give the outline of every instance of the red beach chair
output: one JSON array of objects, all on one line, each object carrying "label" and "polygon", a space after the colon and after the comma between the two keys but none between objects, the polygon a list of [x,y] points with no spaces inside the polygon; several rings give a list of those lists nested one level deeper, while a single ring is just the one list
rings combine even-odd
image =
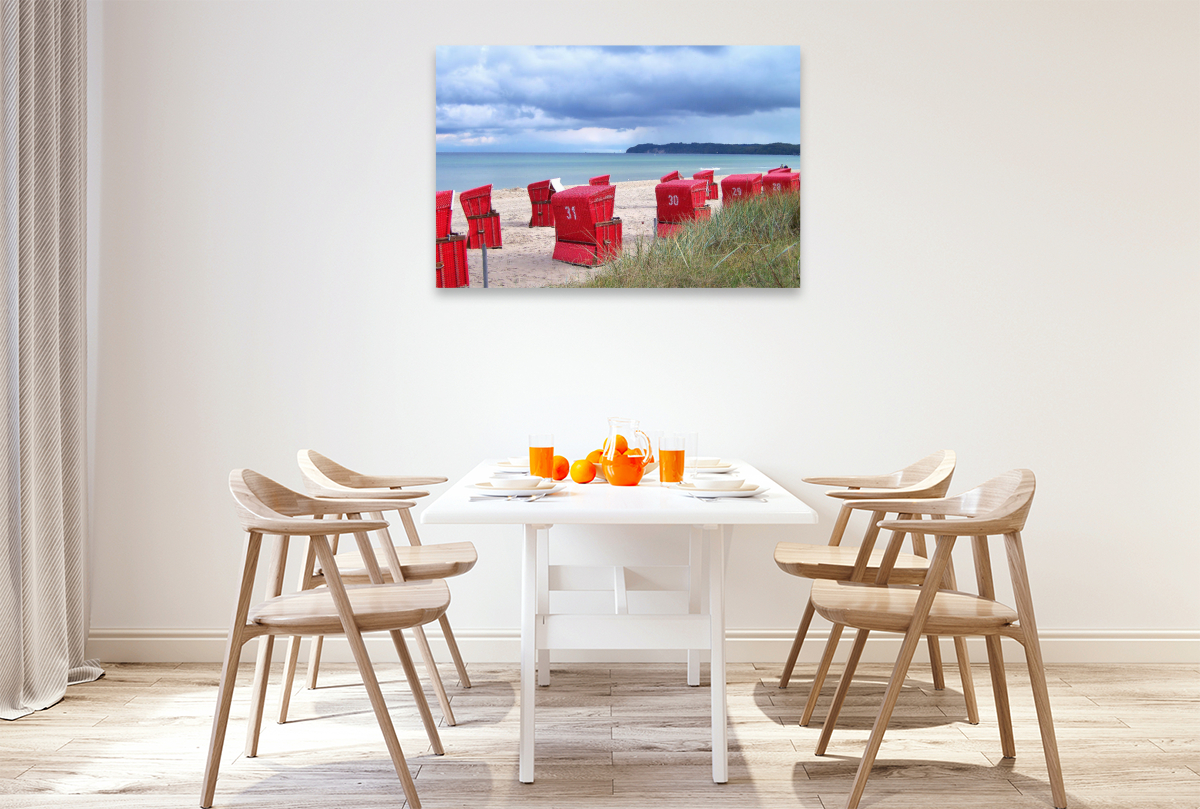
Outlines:
[{"label": "red beach chair", "polygon": [[601,175],[590,178],[589,185],[594,186],[603,186],[610,185],[610,175],[606,174],[607,175]]},{"label": "red beach chair", "polygon": [[661,237],[673,235],[681,229],[684,223],[692,220],[709,218],[711,211],[706,204],[708,181],[693,179],[679,179],[658,184],[655,189],[657,206],[657,235]]},{"label": "red beach chair", "polygon": [[763,174],[739,174],[726,176],[721,182],[722,191],[721,195],[725,206],[735,202],[739,202],[762,193]]},{"label": "red beach chair", "polygon": [[437,284],[437,288],[447,288],[470,287],[470,282],[467,258],[467,238],[463,235],[451,233],[445,238],[436,239]]},{"label": "red beach chair", "polygon": [[553,209],[551,205],[551,198],[561,187],[557,178],[542,181],[531,184],[527,187],[533,212],[529,227],[554,227]]},{"label": "red beach chair", "polygon": [[467,247],[471,249],[478,249],[482,246],[492,249],[502,248],[502,243],[499,213],[492,210],[491,203],[492,184],[462,192],[459,198],[468,222]]},{"label": "red beach chair", "polygon": [[712,200],[718,199],[718,186],[714,178],[715,169],[703,169],[693,174],[693,179],[705,180],[707,184],[707,199]]},{"label": "red beach chair", "polygon": [[789,193],[800,192],[800,174],[784,167],[770,171],[763,177],[763,194],[769,194]]},{"label": "red beach chair", "polygon": [[553,259],[583,266],[593,266],[604,262],[620,251],[622,240],[622,224],[620,219],[613,216],[616,188],[612,185],[600,186],[587,185],[570,188],[555,194],[552,199],[556,232],[556,240]]},{"label": "red beach chair", "polygon": [[451,227],[453,190],[436,191],[436,239],[442,239],[449,235]]}]

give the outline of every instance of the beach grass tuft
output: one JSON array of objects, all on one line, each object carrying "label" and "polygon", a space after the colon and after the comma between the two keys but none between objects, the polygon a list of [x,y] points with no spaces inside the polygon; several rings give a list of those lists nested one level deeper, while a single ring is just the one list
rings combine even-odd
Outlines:
[{"label": "beach grass tuft", "polygon": [[625,245],[623,252],[611,262],[595,269],[589,276],[562,286],[624,288],[669,287],[673,288],[796,287],[800,285],[800,245],[801,217],[800,194],[789,193],[756,197],[733,206],[724,207],[709,219],[691,222],[673,237],[638,241]]}]

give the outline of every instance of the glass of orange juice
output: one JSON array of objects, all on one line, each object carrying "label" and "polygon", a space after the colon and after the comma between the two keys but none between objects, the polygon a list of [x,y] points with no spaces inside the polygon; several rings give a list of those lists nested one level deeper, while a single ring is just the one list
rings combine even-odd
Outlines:
[{"label": "glass of orange juice", "polygon": [[552,434],[529,434],[529,449],[530,475],[546,478],[551,478],[553,474],[553,458],[554,454]]},{"label": "glass of orange juice", "polygon": [[682,481],[685,461],[685,434],[667,432],[660,435],[658,455],[660,481],[664,483],[677,483]]}]

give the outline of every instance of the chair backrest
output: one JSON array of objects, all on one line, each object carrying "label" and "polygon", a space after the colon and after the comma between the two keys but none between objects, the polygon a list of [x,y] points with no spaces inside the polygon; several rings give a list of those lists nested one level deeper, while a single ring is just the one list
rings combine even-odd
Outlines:
[{"label": "chair backrest", "polygon": [[379,475],[366,475],[349,469],[313,450],[303,449],[297,453],[297,460],[303,474],[305,489],[311,496],[320,497],[363,496],[363,490],[371,490],[378,496],[386,493],[382,490],[403,490],[403,496],[410,499],[427,496],[428,492],[415,490],[410,487],[435,485],[448,481],[445,476]]},{"label": "chair backrest", "polygon": [[1027,469],[1016,469],[1000,475],[966,492],[946,500],[947,510],[942,512],[945,516],[970,518],[974,521],[989,523],[993,534],[1018,532],[1023,530],[1032,502],[1036,487],[1036,482],[1033,472]]},{"label": "chair backrest", "polygon": [[956,465],[956,453],[951,450],[942,450],[931,454],[908,466],[894,473],[897,488],[922,487],[935,487],[942,483],[946,487],[943,492],[947,490]]},{"label": "chair backrest", "polygon": [[237,469],[230,472],[229,483],[235,502],[237,513],[244,529],[248,531],[270,532],[266,525],[276,524],[280,521],[316,513],[311,499],[249,469]]},{"label": "chair backrest", "polygon": [[298,452],[297,459],[305,479],[305,486],[311,495],[319,495],[324,490],[367,488],[375,485],[368,477],[340,465],[329,458],[313,450],[304,449]]},{"label": "chair backrest", "polygon": [[980,485],[957,496],[933,499],[891,500],[883,498],[855,503],[856,507],[918,515],[932,515],[949,519],[931,523],[923,520],[886,520],[879,523],[880,528],[896,531],[912,531],[948,536],[987,536],[1019,533],[1023,528],[1031,506],[1036,487],[1035,477],[1029,469],[1017,469],[995,477]]},{"label": "chair backrest", "polygon": [[[951,450],[944,450],[932,454],[909,466],[888,475],[876,476],[836,478],[821,478],[805,479],[810,482],[849,487],[841,490],[829,491],[826,495],[845,501],[858,501],[885,498],[940,498],[946,495],[956,467],[956,454]],[[852,508],[861,508],[856,504],[850,503]]]},{"label": "chair backrest", "polygon": [[386,529],[386,521],[354,519],[325,520],[320,517],[391,509],[406,510],[414,505],[411,501],[393,500],[325,498],[315,499],[294,491],[250,469],[237,469],[230,473],[229,484],[235,503],[235,509],[244,530],[252,533],[286,535],[333,535]]}]

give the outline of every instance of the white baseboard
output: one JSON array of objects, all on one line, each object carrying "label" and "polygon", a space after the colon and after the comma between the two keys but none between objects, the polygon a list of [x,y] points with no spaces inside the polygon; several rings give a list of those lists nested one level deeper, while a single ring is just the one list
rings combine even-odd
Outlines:
[{"label": "white baseboard", "polygon": [[[1200,664],[1200,630],[1042,630],[1041,643],[1046,663],[1144,664],[1167,663]],[[93,628],[89,636],[87,657],[112,662],[220,662],[224,654],[226,631],[215,629],[133,628]],[[791,645],[793,631],[776,629],[734,629],[727,632],[727,660],[740,663],[782,663]],[[455,629],[455,637],[467,663],[518,663],[520,648],[519,632],[514,629]],[[551,659],[564,662],[670,662],[686,660],[683,652],[609,651],[556,651]],[[876,634],[864,651],[863,662],[893,663],[901,636]],[[800,655],[800,664],[816,664],[828,638],[827,630],[811,631]],[[395,654],[389,637],[383,634],[367,635],[367,645],[373,660],[391,661]],[[342,638],[328,638],[324,660],[352,662],[348,646]],[[450,660],[439,629],[430,626],[426,633],[439,661]],[[1023,651],[1019,643],[1005,641],[1004,650],[1007,662],[1023,662]],[[969,647],[974,663],[987,661],[982,639],[970,639]],[[838,647],[843,660],[850,647],[852,633],[846,632]],[[252,661],[257,644],[249,643],[243,651],[243,661]],[[952,661],[953,649],[946,638],[943,642],[943,656]],[[308,643],[302,654],[306,659]]]}]

